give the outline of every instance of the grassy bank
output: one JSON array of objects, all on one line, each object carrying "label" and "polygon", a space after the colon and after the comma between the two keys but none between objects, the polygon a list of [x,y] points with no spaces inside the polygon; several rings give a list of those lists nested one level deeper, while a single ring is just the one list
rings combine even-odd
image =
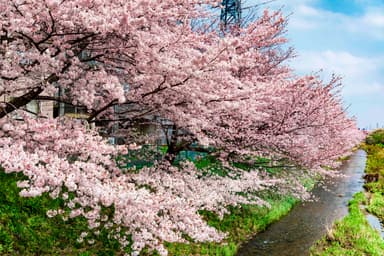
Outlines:
[{"label": "grassy bank", "polygon": [[[94,243],[90,244],[78,241],[80,234],[87,231],[87,223],[85,219],[79,217],[65,221],[59,216],[48,218],[45,212],[49,209],[55,209],[63,205],[60,199],[53,200],[47,195],[35,198],[23,198],[18,196],[19,190],[16,185],[16,181],[25,179],[22,174],[5,174],[0,168],[0,255],[79,255],[83,256],[90,255],[124,255],[117,241],[109,238],[106,232],[101,232],[101,234],[93,237]],[[215,255],[226,256],[235,254],[240,244],[256,233],[265,229],[269,224],[278,220],[290,211],[297,201],[294,197],[263,190],[259,196],[270,203],[271,208],[247,205],[229,208],[230,213],[220,220],[215,214],[205,211],[199,212],[210,225],[229,234],[224,243],[191,243],[187,244],[173,243],[166,243],[170,255]],[[215,172],[221,172],[226,173],[213,161],[205,160],[195,163],[199,168],[214,167]],[[314,183],[307,179],[302,181],[310,185]],[[142,252],[142,255],[153,255],[153,253]]]},{"label": "grassy bank", "polygon": [[311,255],[320,255],[324,256],[331,255],[366,255],[379,256],[384,255],[384,241],[378,232],[369,225],[365,216],[365,210],[378,217],[381,222],[384,223],[384,130],[379,130],[367,137],[366,144],[361,146],[367,153],[367,160],[365,172],[366,183],[365,184],[366,191],[356,194],[349,204],[349,214],[344,219],[337,221],[324,237],[311,248]]},{"label": "grassy bank", "polygon": [[370,226],[360,205],[367,203],[367,200],[363,192],[361,192],[356,194],[349,204],[349,214],[344,219],[337,221],[334,225],[320,241],[318,241],[316,245],[311,248],[311,255],[320,255],[324,256],[329,255],[337,255],[341,256],[348,255],[362,255],[379,256],[384,255],[384,243],[379,233]]},{"label": "grassy bank", "polygon": [[235,255],[238,248],[239,244],[247,239],[252,235],[265,229],[270,224],[278,220],[283,216],[287,214],[297,201],[297,200],[291,197],[287,196],[269,195],[269,199],[266,200],[271,204],[271,208],[261,207],[249,205],[245,205],[241,208],[231,208],[231,214],[227,215],[221,220],[216,216],[208,212],[202,212],[202,214],[206,219],[210,225],[220,230],[228,233],[228,237],[224,243],[206,243],[202,244],[198,243],[184,244],[179,243],[167,244],[170,255],[184,256],[187,255],[209,255],[226,256]]},{"label": "grassy bank", "polygon": [[20,189],[16,187],[16,182],[25,178],[20,174],[5,174],[0,168],[0,255],[79,255],[83,256],[94,255],[115,255],[119,248],[119,243],[115,240],[108,239],[107,234],[103,232],[95,239],[95,243],[91,245],[80,243],[77,240],[81,233],[88,230],[85,218],[76,218],[65,221],[59,216],[48,218],[46,214],[47,210],[57,208],[63,204],[60,199],[53,200],[47,195],[34,198],[23,198],[18,195]]}]

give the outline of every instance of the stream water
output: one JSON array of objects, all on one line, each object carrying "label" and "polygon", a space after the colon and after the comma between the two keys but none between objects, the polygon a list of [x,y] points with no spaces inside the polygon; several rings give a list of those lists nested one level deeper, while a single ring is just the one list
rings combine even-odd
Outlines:
[{"label": "stream water", "polygon": [[242,246],[238,252],[237,256],[249,256],[253,255],[258,256],[300,256],[309,255],[309,249],[314,242],[321,238],[336,219],[340,219],[348,213],[348,202],[353,196],[356,193],[363,190],[364,181],[362,177],[364,172],[366,157],[366,153],[361,150],[357,150],[341,167],[341,171],[345,176],[332,179],[332,181],[325,181],[326,189],[322,186],[316,187],[313,192],[317,199],[315,202],[304,202],[294,207],[290,213],[279,221],[273,224],[265,231],[257,235]]}]

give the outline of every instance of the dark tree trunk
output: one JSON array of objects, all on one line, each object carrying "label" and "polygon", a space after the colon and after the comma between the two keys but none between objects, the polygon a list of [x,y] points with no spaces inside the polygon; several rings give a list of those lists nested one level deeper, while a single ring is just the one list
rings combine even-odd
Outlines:
[{"label": "dark tree trunk", "polygon": [[171,137],[169,140],[167,137],[167,145],[168,147],[165,155],[165,159],[172,164],[177,156],[181,150],[178,146],[177,144],[178,142],[178,129],[176,125],[174,124],[172,128],[172,132]]},{"label": "dark tree trunk", "polygon": [[41,87],[37,87],[21,96],[13,98],[13,99],[8,102],[7,102],[5,107],[0,109],[0,118],[1,118],[14,111],[24,106],[34,99],[41,93],[45,90]]}]

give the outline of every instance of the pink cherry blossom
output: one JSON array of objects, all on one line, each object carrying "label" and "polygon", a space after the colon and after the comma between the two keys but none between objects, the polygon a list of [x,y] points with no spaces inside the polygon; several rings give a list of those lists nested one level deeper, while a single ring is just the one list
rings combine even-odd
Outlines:
[{"label": "pink cherry blossom", "polygon": [[[347,116],[340,97],[340,80],[336,77],[327,82],[322,81],[315,75],[297,77],[285,61],[293,57],[293,50],[284,45],[287,41],[284,35],[286,22],[280,12],[266,12],[245,27],[223,36],[213,29],[206,29],[206,25],[192,27],[193,21],[211,19],[207,5],[218,6],[218,1],[182,0],[174,1],[136,0],[132,1],[106,0],[0,0],[0,164],[6,173],[22,172],[28,180],[18,182],[21,196],[32,197],[47,193],[53,198],[62,197],[65,203],[64,209],[53,209],[47,212],[48,216],[62,215],[64,219],[82,216],[88,220],[89,229],[97,235],[102,227],[110,230],[110,237],[117,239],[123,247],[129,244],[127,236],[132,235],[134,256],[146,246],[167,256],[163,242],[185,242],[184,233],[196,241],[222,241],[226,235],[207,224],[197,212],[207,209],[221,216],[227,213],[227,205],[238,206],[245,204],[269,205],[257,196],[242,196],[243,192],[253,192],[274,187],[303,199],[309,195],[293,176],[283,180],[267,175],[256,167],[248,171],[238,170],[229,164],[234,159],[268,157],[275,163],[293,164],[301,168],[311,168],[311,173],[319,172],[323,166],[336,166],[338,157],[346,154],[364,135],[357,130],[354,119]],[[131,150],[140,150],[146,140],[164,139],[164,132],[144,135],[136,132],[131,128],[141,122],[162,128],[174,128],[167,135],[168,149],[165,157],[138,171],[119,169],[115,159]],[[228,178],[213,174],[205,175],[188,161],[177,168],[170,164],[177,153],[197,144],[215,149],[214,153],[230,171]],[[35,100],[44,103],[73,105],[84,113],[81,120],[49,115],[41,111],[32,115],[26,105]],[[101,130],[108,130],[119,124],[121,134],[127,137],[127,145],[118,147],[108,144],[95,127],[95,123],[103,125]],[[102,213],[102,206],[115,208],[113,217]],[[79,243],[88,239],[84,233],[79,236]]]}]

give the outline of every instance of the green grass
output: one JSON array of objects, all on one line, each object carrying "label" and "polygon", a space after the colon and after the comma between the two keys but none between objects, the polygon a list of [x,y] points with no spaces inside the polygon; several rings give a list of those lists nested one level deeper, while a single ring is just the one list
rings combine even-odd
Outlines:
[{"label": "green grass", "polygon": [[370,200],[369,199],[369,204],[367,208],[368,211],[376,216],[383,222],[384,218],[384,197],[381,193],[377,193],[377,192],[373,194],[372,193]]},{"label": "green grass", "polygon": [[[384,148],[381,139],[378,144],[369,145],[371,144],[363,145],[368,154],[367,165],[365,170],[367,174],[371,174],[378,175],[378,180],[374,182],[366,183],[365,186],[369,192],[369,198],[368,203],[367,210],[378,217],[383,224],[384,222]],[[384,136],[384,130],[379,130],[370,135],[374,137],[376,133],[380,133],[376,137]]]},{"label": "green grass", "polygon": [[311,255],[315,256],[341,255],[339,256],[350,255],[361,255],[380,256],[384,255],[384,243],[379,233],[370,226],[360,205],[366,203],[366,199],[363,192],[356,193],[349,204],[349,214],[343,219],[336,222],[332,228],[328,232],[326,236],[311,248]]},{"label": "green grass", "polygon": [[79,243],[76,241],[82,231],[88,231],[86,219],[82,218],[76,218],[65,221],[60,217],[47,218],[46,213],[47,209],[54,209],[62,206],[62,202],[59,198],[54,200],[46,194],[40,197],[32,198],[23,198],[18,195],[20,190],[16,185],[17,180],[22,180],[25,178],[20,174],[5,174],[0,168],[0,255],[79,255],[83,256],[90,255],[119,255],[119,246],[118,242],[107,238],[107,233],[103,232],[98,236],[91,237],[96,240],[93,245],[88,245],[87,242]]},{"label": "green grass", "polygon": [[[200,213],[209,225],[228,234],[226,240],[222,243],[166,243],[169,255],[179,256],[190,255],[206,255],[229,256],[235,255],[239,245],[246,240],[258,232],[265,230],[271,223],[275,222],[288,213],[299,200],[287,195],[280,195],[276,192],[266,190],[258,193],[259,196],[270,204],[270,208],[253,205],[243,205],[240,207],[228,207],[230,214],[226,214],[222,220],[214,213],[207,211],[200,211]],[[224,168],[218,160],[211,156],[206,156],[195,161],[195,166],[205,175],[214,174],[222,176],[228,175],[229,170]],[[247,163],[232,163],[234,167],[247,171],[253,169]],[[272,170],[276,173],[280,171],[277,167]],[[313,184],[313,181],[305,180],[307,182]],[[265,163],[267,159],[260,159]]]},{"label": "green grass", "polygon": [[239,245],[252,235],[265,229],[270,224],[278,220],[283,216],[287,214],[297,201],[296,199],[286,196],[270,195],[269,199],[265,199],[271,204],[271,208],[248,205],[244,205],[240,208],[235,207],[229,208],[230,214],[224,216],[224,217],[221,221],[218,216],[210,212],[205,211],[201,211],[201,213],[210,225],[229,234],[225,242],[220,244],[216,243],[192,243],[188,244],[176,243],[167,243],[167,247],[169,251],[169,255],[181,256],[188,255],[206,255],[229,256],[235,255]]},{"label": "green grass", "polygon": [[[88,231],[86,219],[79,217],[65,221],[59,216],[48,218],[45,213],[49,209],[56,209],[63,206],[63,202],[59,199],[52,200],[47,194],[34,198],[23,198],[18,195],[20,190],[16,185],[16,181],[26,179],[22,174],[6,174],[0,169],[0,255],[79,255],[83,256],[92,255],[123,255],[124,253],[116,240],[108,238],[107,232],[103,230],[99,236],[91,235],[91,239],[95,240],[94,244],[76,242],[82,231]],[[165,243],[170,255],[217,255],[223,256],[235,255],[239,245],[253,235],[263,230],[270,224],[276,221],[289,212],[298,200],[288,196],[284,196],[272,191],[262,191],[257,194],[270,203],[271,208],[248,205],[242,205],[242,207],[228,207],[230,214],[225,215],[223,219],[219,219],[217,215],[207,211],[199,212],[211,226],[229,234],[226,240],[221,243]],[[221,163],[212,157],[207,156],[195,160],[196,167],[201,170],[203,175],[208,175],[213,173],[224,176],[230,171],[222,167]],[[144,249],[140,255],[157,255]],[[248,171],[249,167],[238,164],[238,168]],[[125,252],[129,252],[129,248],[126,248]]]},{"label": "green grass", "polygon": [[365,215],[365,209],[372,214],[378,217],[383,224],[384,220],[384,149],[383,145],[384,139],[384,130],[379,130],[368,136],[367,143],[361,146],[367,153],[367,159],[365,173],[372,175],[378,175],[378,181],[369,182],[364,185],[367,191],[365,193],[361,192],[356,194],[349,204],[349,214],[343,219],[335,223],[326,236],[315,244],[311,249],[311,255],[320,255],[324,256],[333,255],[362,255],[379,256],[384,255],[384,241],[380,234],[373,228],[369,224]]},{"label": "green grass", "polygon": [[[60,199],[53,200],[46,194],[40,197],[32,198],[23,198],[18,195],[20,190],[16,185],[17,180],[25,179],[21,174],[6,174],[0,170],[0,255],[119,255],[123,254],[117,241],[108,239],[106,233],[91,237],[96,241],[94,245],[89,245],[85,242],[79,244],[76,240],[83,231],[88,231],[86,220],[82,218],[76,218],[65,221],[60,217],[47,218],[46,210],[61,207],[63,203]],[[236,207],[229,208],[231,214],[226,215],[221,221],[216,214],[205,211],[200,212],[210,225],[224,232],[228,232],[228,237],[224,243],[192,243],[188,244],[174,243],[166,243],[171,255],[235,255],[239,244],[251,235],[264,229],[271,223],[276,221],[286,214],[297,201],[293,198],[288,196],[282,196],[267,192],[260,194],[271,204],[271,208],[245,205],[240,208]],[[144,251],[141,255],[156,255],[156,254]]]}]

